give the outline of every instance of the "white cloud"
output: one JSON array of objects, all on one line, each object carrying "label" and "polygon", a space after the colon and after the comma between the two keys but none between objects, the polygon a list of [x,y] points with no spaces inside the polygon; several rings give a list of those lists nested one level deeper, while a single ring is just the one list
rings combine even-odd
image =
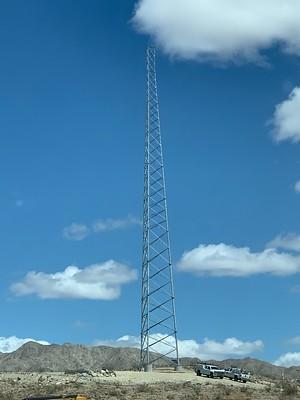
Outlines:
[{"label": "white cloud", "polygon": [[96,233],[115,230],[128,228],[128,227],[136,225],[141,225],[141,223],[140,219],[130,216],[126,217],[128,218],[120,219],[111,219],[97,220],[93,225],[93,229],[95,233]]},{"label": "white cloud", "polygon": [[297,235],[293,233],[288,233],[290,234],[284,234],[278,235],[271,241],[267,244],[267,247],[272,248],[278,248],[296,251],[300,251],[300,235]]},{"label": "white cloud", "polygon": [[[188,340],[178,340],[178,345],[180,357],[197,357],[203,360],[207,360],[211,359],[220,360],[230,357],[238,357],[245,356],[258,351],[262,350],[264,346],[262,341],[258,340],[251,342],[244,342],[235,338],[228,338],[222,342],[219,342],[205,338],[203,342],[199,343],[195,340],[192,339]],[[119,347],[133,347],[140,348],[140,338],[136,336],[125,335],[114,341],[97,341],[95,345],[105,345]],[[171,349],[169,346],[160,343],[156,345],[155,350],[163,353]],[[166,335],[159,333],[153,335],[156,341],[162,338]],[[173,346],[175,338],[171,337],[166,340],[166,342]]]},{"label": "white cloud", "polygon": [[[273,122],[274,127],[273,134],[274,139],[278,142],[286,140],[290,140],[291,142],[295,143],[300,141],[300,87],[295,87],[291,93],[288,98],[281,103],[276,106],[274,115]],[[297,187],[294,188],[297,190]]]},{"label": "white cloud", "polygon": [[51,273],[37,272],[33,271],[28,273],[22,281],[12,285],[11,290],[18,296],[30,295],[34,294],[43,299],[53,299],[62,298],[81,299],[104,300],[112,300],[118,298],[121,292],[121,286],[137,279],[137,272],[124,265],[112,260],[99,264],[95,264],[81,269],[75,266],[70,266],[61,272]]},{"label": "white cloud", "polygon": [[126,229],[136,225],[141,225],[141,221],[137,218],[132,216],[127,217],[122,219],[114,219],[110,218],[106,219],[100,219],[94,222],[91,227],[84,224],[73,223],[69,226],[64,228],[63,233],[64,238],[70,240],[74,240],[79,241],[84,239],[88,236],[93,233],[97,234],[98,233],[102,233],[108,231],[118,230],[122,229]]},{"label": "white cloud", "polygon": [[300,352],[288,352],[288,353],[281,355],[274,363],[274,365],[286,367],[296,366],[300,366]]},{"label": "white cloud", "polygon": [[200,245],[196,248],[190,251],[184,253],[178,264],[179,270],[193,273],[197,275],[223,276],[244,277],[257,274],[271,274],[281,276],[292,275],[300,272],[300,256],[287,253],[281,253],[274,249],[267,249],[261,252],[254,253],[247,247],[239,248],[221,243],[221,244]]},{"label": "white cloud", "polygon": [[37,340],[29,338],[22,339],[15,336],[10,336],[12,337],[0,337],[0,352],[3,353],[7,353],[12,352],[16,350],[24,344],[31,341],[44,345],[49,345],[49,343],[45,341]]},{"label": "white cloud", "polygon": [[300,193],[300,181],[297,181],[295,184],[294,188],[297,193]]},{"label": "white cloud", "polygon": [[139,32],[151,35],[155,42],[168,54],[185,59],[210,60],[261,61],[261,51],[279,45],[285,52],[300,55],[300,27],[299,23],[300,5],[299,0],[225,0],[139,0],[136,5],[133,22]]},{"label": "white cloud", "polygon": [[69,226],[64,228],[63,233],[64,238],[68,240],[74,240],[79,241],[84,239],[89,235],[90,231],[90,229],[85,225],[83,224],[73,223]]}]

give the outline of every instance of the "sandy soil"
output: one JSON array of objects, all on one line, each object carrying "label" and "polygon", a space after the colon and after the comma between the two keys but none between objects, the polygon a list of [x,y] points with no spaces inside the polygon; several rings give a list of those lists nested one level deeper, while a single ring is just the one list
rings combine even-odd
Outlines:
[{"label": "sandy soil", "polygon": [[180,373],[170,370],[164,369],[159,370],[149,373],[133,371],[117,371],[117,377],[102,378],[107,382],[112,381],[110,382],[116,381],[122,384],[131,384],[135,385],[140,384],[167,383],[187,383],[189,382],[193,384],[205,384],[208,382],[211,384],[217,385],[221,384],[240,387],[245,386],[255,389],[262,390],[267,383],[257,383],[249,382],[245,384],[244,383],[232,381],[226,378],[222,379],[212,379],[205,377],[198,377],[193,371],[185,370],[184,372]]}]

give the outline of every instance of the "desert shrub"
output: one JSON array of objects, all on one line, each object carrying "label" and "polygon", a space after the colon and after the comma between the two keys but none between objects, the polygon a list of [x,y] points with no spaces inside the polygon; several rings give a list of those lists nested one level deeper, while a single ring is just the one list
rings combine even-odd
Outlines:
[{"label": "desert shrub", "polygon": [[0,400],[13,400],[14,398],[14,397],[13,393],[9,392],[11,393],[0,393]]},{"label": "desert shrub", "polygon": [[114,387],[115,388],[110,388],[108,391],[108,395],[111,396],[115,397],[119,397],[121,392],[120,391],[119,389]]},{"label": "desert shrub", "polygon": [[175,400],[175,395],[172,393],[173,394],[169,394],[165,397],[167,397],[167,400]]},{"label": "desert shrub", "polygon": [[229,396],[231,393],[231,388],[227,386],[224,388],[224,392],[226,396]]},{"label": "desert shrub", "polygon": [[296,395],[298,391],[298,389],[297,385],[291,382],[285,380],[285,381],[282,382],[282,394],[287,396]]},{"label": "desert shrub", "polygon": [[222,394],[221,393],[217,393],[214,398],[214,400],[223,400],[224,398]]},{"label": "desert shrub", "polygon": [[252,391],[248,388],[250,387],[244,386],[243,385],[240,389],[240,392],[250,394],[251,392]]},{"label": "desert shrub", "polygon": [[224,399],[231,394],[231,387],[230,387],[226,385],[221,384],[217,384],[216,386],[217,392],[216,391],[216,396],[220,397],[222,400]]},{"label": "desert shrub", "polygon": [[145,384],[141,384],[137,386],[137,392],[142,393],[149,393],[153,392],[153,388],[148,384],[144,383]]},{"label": "desert shrub", "polygon": [[196,384],[198,385],[194,385],[193,388],[194,394],[199,397],[202,395],[203,390],[201,386],[201,384]]},{"label": "desert shrub", "polygon": [[128,389],[126,388],[122,388],[121,390],[121,394],[124,395],[128,393]]},{"label": "desert shrub", "polygon": [[192,394],[183,394],[180,398],[180,400],[198,400],[200,399],[196,396]]},{"label": "desert shrub", "polygon": [[266,387],[265,385],[265,391],[268,393],[270,393],[272,388],[271,385],[267,385]]}]

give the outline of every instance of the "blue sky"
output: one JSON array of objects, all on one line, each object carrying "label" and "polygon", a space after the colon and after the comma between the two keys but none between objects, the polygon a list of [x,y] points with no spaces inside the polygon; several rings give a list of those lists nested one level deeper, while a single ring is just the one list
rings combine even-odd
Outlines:
[{"label": "blue sky", "polygon": [[[299,187],[295,186],[300,179],[300,123],[296,107],[300,102],[299,42],[295,44],[290,35],[298,5],[290,0],[286,29],[277,29],[276,18],[269,30],[259,30],[261,37],[241,34],[234,48],[227,48],[221,24],[208,51],[196,35],[210,39],[210,30],[195,32],[179,41],[177,35],[192,15],[183,15],[183,20],[169,18],[180,9],[180,0],[175,1],[179,9],[160,10],[160,20],[149,12],[149,5],[159,10],[156,0],[146,0],[139,3],[134,25],[131,20],[135,12],[136,1],[11,0],[0,2],[0,40],[1,58],[0,127],[2,142],[0,150],[0,201],[2,217],[0,264],[1,270],[2,342],[14,336],[58,343],[71,342],[89,344],[114,340],[125,335],[139,336],[140,288],[138,277],[141,263],[141,226],[143,183],[143,154],[145,103],[145,49],[150,35],[158,47],[158,76],[176,296],[179,339],[197,341],[195,352],[220,357],[249,355],[272,361],[287,353],[295,353],[293,363],[300,363],[300,322],[297,317],[300,304],[300,262]],[[99,279],[100,287],[74,287],[74,272],[93,283]],[[274,10],[268,1],[263,10],[253,1],[254,13],[271,15]],[[192,13],[198,27],[205,14],[207,1],[200,0],[202,14]],[[102,271],[110,268],[118,279],[112,282]],[[229,338],[236,338],[240,352],[225,341]],[[62,283],[59,291],[52,287],[53,279]],[[214,16],[219,15],[219,1],[215,0]],[[69,265],[79,269],[64,272]]]}]

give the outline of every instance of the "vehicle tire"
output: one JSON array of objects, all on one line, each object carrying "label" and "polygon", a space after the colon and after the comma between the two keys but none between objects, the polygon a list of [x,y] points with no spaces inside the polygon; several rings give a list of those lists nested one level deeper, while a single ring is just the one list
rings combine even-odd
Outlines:
[{"label": "vehicle tire", "polygon": [[212,373],[210,373],[209,377],[212,378],[214,378],[214,374]]},{"label": "vehicle tire", "polygon": [[201,373],[198,369],[196,373],[198,375],[196,376],[201,376]]},{"label": "vehicle tire", "polygon": [[231,377],[228,379],[233,380],[233,378]]},{"label": "vehicle tire", "polygon": [[246,383],[246,380],[243,380],[243,383]]},{"label": "vehicle tire", "polygon": [[238,381],[238,377],[236,376],[234,376],[234,380],[237,381]]},{"label": "vehicle tire", "polygon": [[220,379],[223,379],[225,377],[221,376],[220,375]]}]

